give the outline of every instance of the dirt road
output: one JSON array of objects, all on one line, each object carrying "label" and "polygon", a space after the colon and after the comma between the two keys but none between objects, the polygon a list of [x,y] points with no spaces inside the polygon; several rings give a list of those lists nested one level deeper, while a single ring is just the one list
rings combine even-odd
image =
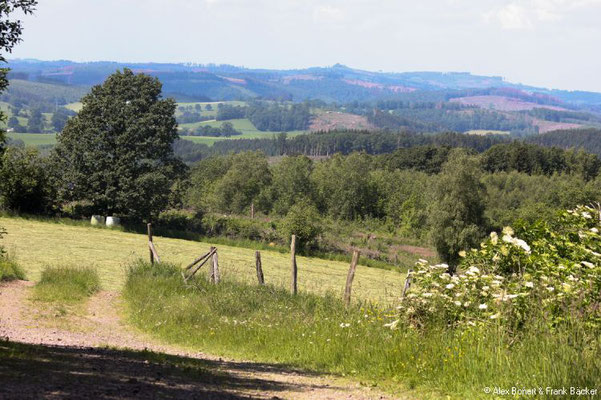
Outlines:
[{"label": "dirt road", "polygon": [[27,399],[31,398],[68,399],[289,399],[387,399],[397,398],[342,378],[309,373],[277,365],[224,359],[171,346],[164,345],[125,324],[120,314],[120,299],[118,293],[102,292],[92,297],[87,305],[76,312],[48,306],[29,300],[32,283],[20,281],[0,285],[0,347],[0,399]]}]

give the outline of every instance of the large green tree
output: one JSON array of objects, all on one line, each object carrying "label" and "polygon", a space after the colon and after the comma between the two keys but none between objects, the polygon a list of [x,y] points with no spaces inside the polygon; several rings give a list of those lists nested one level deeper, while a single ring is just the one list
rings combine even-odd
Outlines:
[{"label": "large green tree", "polygon": [[[11,53],[15,45],[22,41],[21,36],[23,29],[23,25],[21,20],[12,18],[15,12],[20,12],[26,14],[30,14],[34,11],[37,4],[37,0],[0,0],[0,63],[6,63],[6,53]],[[8,68],[0,68],[0,94],[8,87],[9,83],[7,78]],[[5,134],[4,130],[0,129],[0,153],[4,150]],[[5,120],[5,115],[0,111],[0,120]]]},{"label": "large green tree", "polygon": [[58,188],[60,199],[65,201],[86,200],[91,202],[96,212],[103,214],[112,214],[150,220],[166,207],[172,184],[183,172],[185,167],[174,155],[172,146],[178,135],[175,117],[176,104],[174,100],[161,98],[162,86],[158,79],[142,74],[135,74],[128,69],[114,73],[101,85],[95,86],[82,100],[82,108],[78,115],[69,119],[58,141],[53,157],[60,173]]},{"label": "large green tree", "polygon": [[482,172],[477,159],[469,155],[462,149],[454,149],[449,155],[448,161],[444,164],[434,189],[434,197],[430,212],[430,220],[432,240],[441,259],[451,265],[455,265],[459,258],[459,252],[477,246],[484,234],[487,225],[484,214],[485,210],[485,188],[481,181]]}]

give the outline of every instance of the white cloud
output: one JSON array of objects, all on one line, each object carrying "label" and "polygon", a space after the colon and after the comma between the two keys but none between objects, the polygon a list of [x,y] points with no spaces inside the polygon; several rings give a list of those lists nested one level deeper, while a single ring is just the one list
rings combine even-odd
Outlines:
[{"label": "white cloud", "polygon": [[578,13],[601,11],[601,0],[512,0],[483,14],[485,22],[491,22],[496,23],[506,30],[531,30],[541,24],[555,23],[574,16]]}]

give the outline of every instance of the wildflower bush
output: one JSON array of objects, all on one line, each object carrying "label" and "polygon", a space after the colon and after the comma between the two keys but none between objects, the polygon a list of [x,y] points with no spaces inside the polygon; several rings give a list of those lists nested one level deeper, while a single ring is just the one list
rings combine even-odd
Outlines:
[{"label": "wildflower bush", "polygon": [[552,328],[571,319],[583,322],[587,328],[601,329],[601,225],[598,211],[590,207],[580,206],[573,210],[562,212],[555,219],[517,227],[515,231],[509,227],[504,228],[501,234],[493,232],[479,248],[461,254],[462,258],[455,275],[449,275],[447,264],[431,265],[420,259],[412,275],[412,287],[400,306],[401,318],[388,325],[394,328],[403,318],[416,326],[442,321],[448,325],[475,325],[496,322],[515,328],[521,328],[529,321],[539,317]]}]

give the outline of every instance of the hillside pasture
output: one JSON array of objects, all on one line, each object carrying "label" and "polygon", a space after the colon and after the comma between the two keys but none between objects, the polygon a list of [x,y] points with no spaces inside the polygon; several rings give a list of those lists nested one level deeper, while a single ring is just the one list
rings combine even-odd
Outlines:
[{"label": "hillside pasture", "polygon": [[[9,233],[3,238],[3,244],[25,271],[27,277],[34,281],[39,280],[43,269],[50,265],[67,265],[96,268],[100,276],[102,288],[110,290],[120,290],[126,278],[127,266],[139,258],[148,259],[147,236],[103,228],[97,228],[81,224],[69,224],[50,221],[45,222],[20,218],[0,217],[0,223]],[[297,256],[299,283],[299,290],[321,294],[331,292],[342,296],[349,266],[348,263]],[[353,286],[353,297],[383,303],[393,303],[400,296],[405,276],[399,272],[358,266]],[[245,282],[256,282],[255,250],[216,244],[219,250],[219,263],[222,274],[225,278]],[[157,237],[154,242],[163,261],[185,266],[197,257],[207,252],[212,243]],[[288,289],[290,273],[290,255],[273,251],[261,251],[265,282]]]}]

